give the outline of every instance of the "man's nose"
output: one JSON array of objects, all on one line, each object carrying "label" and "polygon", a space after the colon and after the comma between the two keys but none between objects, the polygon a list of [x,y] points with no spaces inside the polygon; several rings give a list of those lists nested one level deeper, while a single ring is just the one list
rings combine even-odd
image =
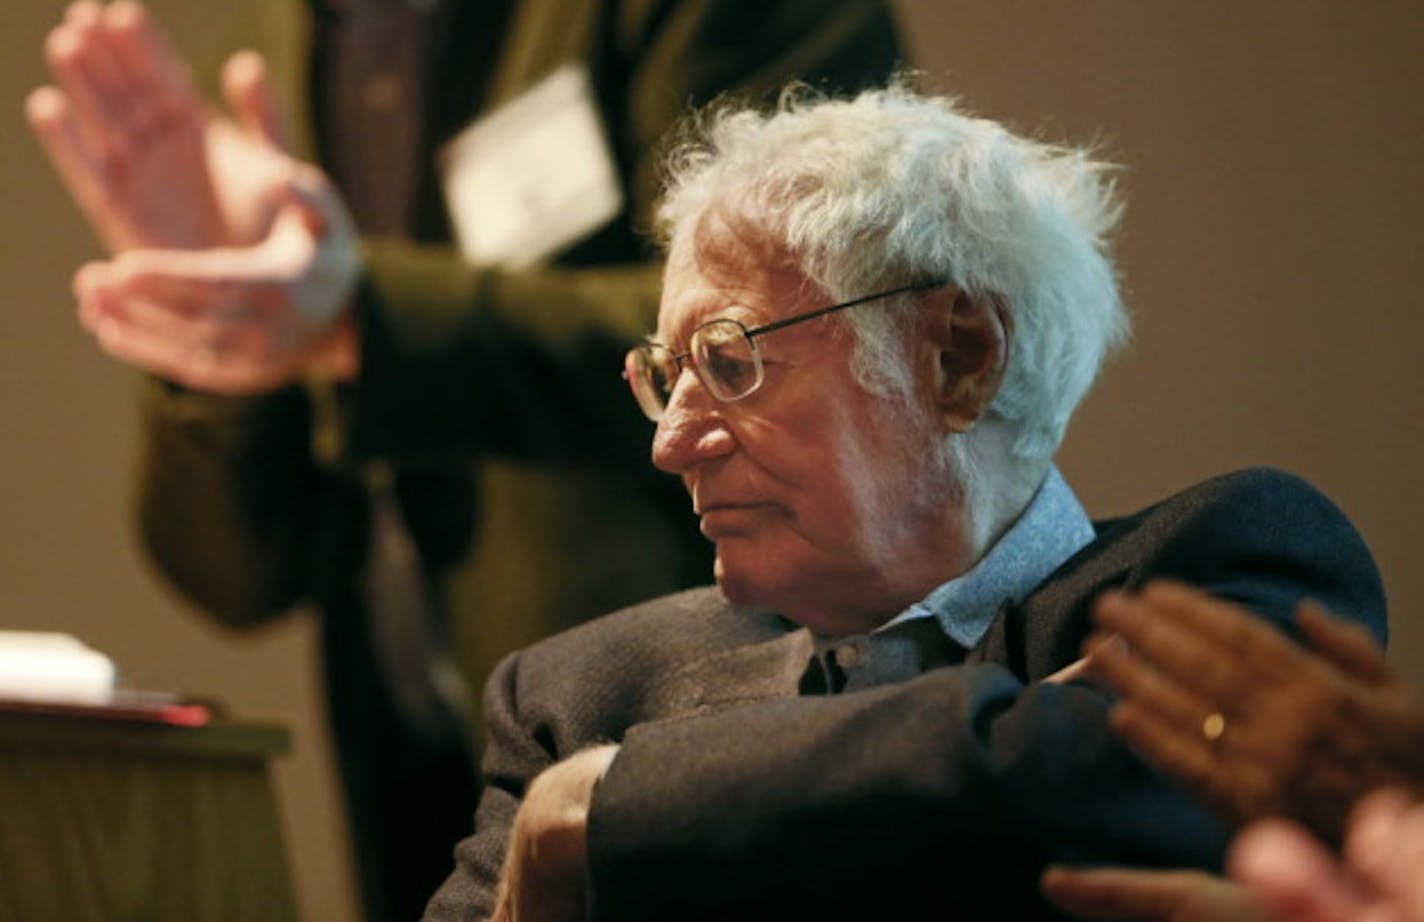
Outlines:
[{"label": "man's nose", "polygon": [[721,410],[722,404],[715,399],[689,368],[678,378],[657,426],[652,447],[652,459],[655,466],[666,473],[681,474],[701,463],[730,453],[736,442],[726,425]]}]

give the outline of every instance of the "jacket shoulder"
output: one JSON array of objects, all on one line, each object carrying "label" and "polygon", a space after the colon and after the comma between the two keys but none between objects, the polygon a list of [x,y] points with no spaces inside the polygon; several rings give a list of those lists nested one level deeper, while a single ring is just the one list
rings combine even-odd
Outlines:
[{"label": "jacket shoulder", "polygon": [[1130,515],[1093,523],[1098,536],[993,627],[981,655],[1008,664],[1018,675],[1045,675],[1073,660],[1090,628],[1088,613],[1092,600],[1106,588],[1137,587],[1157,577],[1171,577],[1242,605],[1289,631],[1296,605],[1307,597],[1369,629],[1382,643],[1386,636],[1385,598],[1378,570],[1363,540],[1344,513],[1321,492],[1302,478],[1278,469],[1261,467],[1222,474],[1185,489]]},{"label": "jacket shoulder", "polygon": [[1133,586],[1156,576],[1171,576],[1201,585],[1218,595],[1251,607],[1282,625],[1288,625],[1301,598],[1311,598],[1339,614],[1360,621],[1383,643],[1386,637],[1384,592],[1378,569],[1363,539],[1346,514],[1318,489],[1300,477],[1278,469],[1261,467],[1221,475],[1193,486],[1101,530],[1099,541],[1132,557],[1126,582]]}]

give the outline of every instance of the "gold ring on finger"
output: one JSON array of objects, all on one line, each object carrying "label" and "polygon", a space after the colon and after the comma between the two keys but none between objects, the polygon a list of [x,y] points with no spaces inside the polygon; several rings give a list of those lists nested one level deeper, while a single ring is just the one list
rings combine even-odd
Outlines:
[{"label": "gold ring on finger", "polygon": [[1226,731],[1227,723],[1225,716],[1218,710],[1207,715],[1203,720],[1201,726],[1201,732],[1204,739],[1213,746],[1218,745]]}]

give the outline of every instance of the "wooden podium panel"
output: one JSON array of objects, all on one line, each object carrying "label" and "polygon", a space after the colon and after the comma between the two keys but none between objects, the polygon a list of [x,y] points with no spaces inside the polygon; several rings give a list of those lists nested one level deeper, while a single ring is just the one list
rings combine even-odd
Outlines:
[{"label": "wooden podium panel", "polygon": [[280,816],[269,768],[271,758],[289,747],[289,733],[279,726],[223,722],[201,727],[185,727],[103,718],[0,712],[0,922],[295,922],[297,914]]}]

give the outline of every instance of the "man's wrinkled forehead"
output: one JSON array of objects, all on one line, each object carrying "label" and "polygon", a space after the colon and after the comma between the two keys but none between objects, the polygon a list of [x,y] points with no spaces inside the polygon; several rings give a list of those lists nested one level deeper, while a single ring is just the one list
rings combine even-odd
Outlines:
[{"label": "man's wrinkled forehead", "polygon": [[684,318],[667,316],[668,310],[681,315],[686,303],[685,292],[677,289],[695,279],[698,285],[710,291],[718,291],[735,300],[777,303],[785,295],[785,286],[801,282],[800,272],[779,239],[751,214],[737,208],[716,207],[706,210],[673,237],[669,251],[665,284],[673,287],[665,291],[658,323],[659,333],[665,336],[676,332],[670,328],[681,324]]},{"label": "man's wrinkled forehead", "polygon": [[696,260],[699,268],[709,281],[719,284],[744,278],[749,270],[775,270],[791,268],[793,264],[782,243],[773,233],[759,211],[748,203],[733,198],[716,204],[704,211],[686,227],[674,242],[675,247],[681,246],[690,257]]}]

